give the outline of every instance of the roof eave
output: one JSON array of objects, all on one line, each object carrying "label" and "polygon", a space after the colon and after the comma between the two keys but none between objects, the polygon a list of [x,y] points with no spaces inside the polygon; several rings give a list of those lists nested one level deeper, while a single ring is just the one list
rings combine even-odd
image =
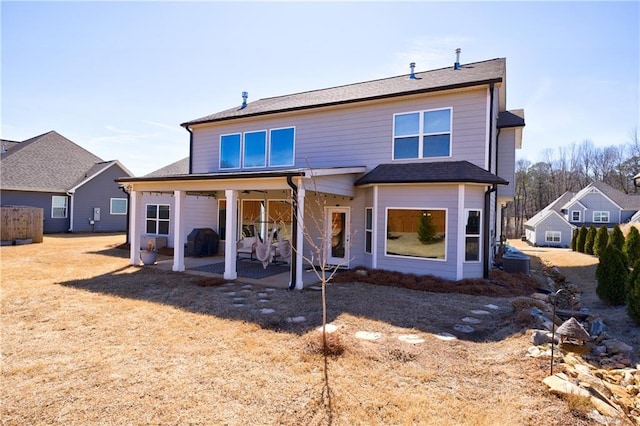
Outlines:
[{"label": "roof eave", "polygon": [[239,116],[233,116],[204,120],[192,120],[179,125],[185,128],[191,126],[224,121],[260,116],[304,110],[363,102],[407,96],[434,92],[467,88],[477,86],[481,86],[503,82],[502,76],[497,78],[487,79],[478,81],[441,86],[397,93],[387,94],[341,101],[320,103],[316,104],[252,113]]}]

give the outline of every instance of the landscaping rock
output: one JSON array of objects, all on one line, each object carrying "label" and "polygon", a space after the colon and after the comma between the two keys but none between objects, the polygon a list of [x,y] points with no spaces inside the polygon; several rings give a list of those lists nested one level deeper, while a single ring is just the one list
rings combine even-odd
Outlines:
[{"label": "landscaping rock", "polygon": [[539,346],[550,343],[552,340],[552,335],[550,332],[542,330],[533,330],[531,337],[531,343],[536,346]]},{"label": "landscaping rock", "polygon": [[543,383],[548,386],[550,391],[553,393],[567,395],[575,395],[587,398],[591,398],[591,394],[586,390],[572,383],[568,380],[567,376],[561,373],[551,376],[549,376],[543,379]]}]

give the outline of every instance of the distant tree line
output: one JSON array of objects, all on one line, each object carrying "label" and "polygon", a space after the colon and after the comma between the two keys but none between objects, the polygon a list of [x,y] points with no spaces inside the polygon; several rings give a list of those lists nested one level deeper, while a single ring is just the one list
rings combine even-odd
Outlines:
[{"label": "distant tree line", "polygon": [[507,205],[504,211],[504,228],[507,238],[517,238],[524,233],[524,222],[567,191],[578,192],[592,182],[601,181],[627,194],[640,194],[640,188],[635,187],[632,179],[640,170],[640,135],[638,127],[629,132],[630,142],[606,147],[596,147],[591,140],[546,150],[541,155],[542,161],[535,163],[522,159],[517,161],[516,170],[515,199]]}]

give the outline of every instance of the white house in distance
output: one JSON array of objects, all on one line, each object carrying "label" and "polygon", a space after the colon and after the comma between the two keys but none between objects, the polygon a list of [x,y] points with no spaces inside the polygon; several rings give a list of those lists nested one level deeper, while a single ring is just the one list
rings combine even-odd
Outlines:
[{"label": "white house in distance", "polygon": [[[174,247],[173,271],[184,271],[184,244],[197,216],[198,225],[212,228],[219,234],[225,257],[224,278],[237,279],[237,241],[248,232],[258,232],[263,239],[275,223],[294,248],[290,269],[290,288],[302,288],[303,257],[311,254],[305,237],[326,236],[326,256],[329,263],[351,267],[359,265],[422,275],[429,274],[455,280],[487,276],[501,232],[500,206],[514,198],[515,150],[521,146],[524,115],[522,110],[508,111],[506,104],[506,59],[500,58],[416,73],[412,63],[410,74],[248,102],[245,91],[241,105],[181,124],[191,134],[188,173],[118,179],[131,195],[130,264],[138,265],[140,241],[149,234],[166,236],[169,245]],[[197,213],[188,207],[192,197],[205,197],[208,201]],[[427,243],[419,241],[418,229],[427,221],[432,232]],[[312,218],[323,218],[326,233],[316,229]]]}]

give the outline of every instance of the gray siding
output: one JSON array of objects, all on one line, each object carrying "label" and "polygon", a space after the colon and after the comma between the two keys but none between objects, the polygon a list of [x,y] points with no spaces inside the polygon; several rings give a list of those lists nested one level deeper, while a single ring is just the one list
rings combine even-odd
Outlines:
[{"label": "gray siding", "polygon": [[[535,233],[535,238],[532,234],[532,243],[537,246],[568,247],[570,246],[573,229],[570,225],[555,214],[550,214],[545,218],[536,226]],[[547,231],[561,231],[561,241],[558,243],[549,242],[545,241],[545,236]]]},{"label": "gray siding", "polygon": [[[120,189],[114,179],[127,175],[118,165],[113,165],[77,189],[74,196],[74,215],[73,232],[124,232],[127,228],[127,215],[112,215],[110,212],[110,202],[111,198],[128,198],[127,194]],[[100,208],[100,221],[96,221],[94,225],[91,225],[89,219],[93,217],[94,208]]]},{"label": "gray siding", "polygon": [[[0,196],[3,207],[4,206],[14,205],[19,206],[26,206],[42,208],[44,221],[43,232],[47,234],[67,232],[69,229],[69,210],[66,218],[51,218],[52,196],[65,196],[64,193],[23,192],[19,191],[10,191],[2,190]],[[68,200],[68,208],[70,208],[70,201]]]},{"label": "gray siding", "polygon": [[498,197],[500,201],[507,201],[512,200],[515,194],[515,130],[507,128],[508,129],[502,129],[500,133],[498,147],[498,166],[497,175],[508,181],[510,185],[500,185],[498,188]]},{"label": "gray siding", "polygon": [[432,161],[455,160],[467,160],[481,167],[485,167],[486,117],[486,88],[443,95],[423,95],[399,101],[395,100],[372,102],[356,106],[342,106],[264,117],[209,124],[195,127],[193,153],[194,173],[218,172],[219,162],[219,138],[223,134],[288,127],[296,127],[295,167],[313,167],[366,166],[372,168],[381,163],[392,162],[392,140],[393,114],[422,110],[452,107],[452,157],[434,157]]}]

